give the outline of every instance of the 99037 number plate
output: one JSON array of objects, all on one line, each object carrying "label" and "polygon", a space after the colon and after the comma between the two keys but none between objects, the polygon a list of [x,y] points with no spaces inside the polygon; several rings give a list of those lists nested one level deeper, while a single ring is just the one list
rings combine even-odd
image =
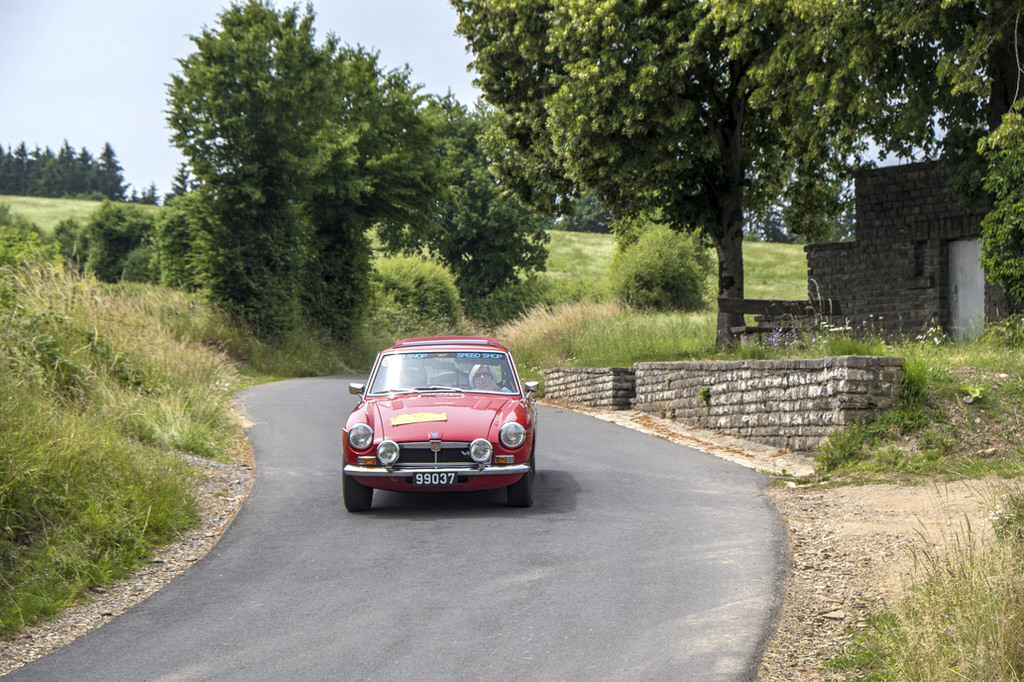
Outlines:
[{"label": "99037 number plate", "polygon": [[414,474],[411,481],[416,485],[430,486],[447,485],[453,485],[457,483],[457,474],[453,473],[422,472]]}]

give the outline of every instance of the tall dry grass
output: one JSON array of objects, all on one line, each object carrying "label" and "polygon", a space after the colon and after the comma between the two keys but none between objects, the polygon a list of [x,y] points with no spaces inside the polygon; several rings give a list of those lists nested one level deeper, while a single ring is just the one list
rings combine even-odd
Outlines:
[{"label": "tall dry grass", "polygon": [[537,307],[520,319],[501,326],[495,332],[511,349],[522,374],[531,379],[541,379],[543,370],[560,366],[631,366],[634,362],[685,359],[714,351],[716,315],[710,311],[687,313],[660,313],[636,311],[616,303],[565,303],[552,307]]},{"label": "tall dry grass", "polygon": [[153,288],[106,286],[46,263],[0,268],[0,634],[13,634],[26,624],[54,615],[96,586],[117,578],[147,558],[150,551],[198,521],[188,470],[179,454],[186,453],[222,459],[241,442],[239,426],[230,409],[231,394],[239,385],[239,376],[224,352],[206,341],[211,328],[219,325],[216,314],[182,293]]}]

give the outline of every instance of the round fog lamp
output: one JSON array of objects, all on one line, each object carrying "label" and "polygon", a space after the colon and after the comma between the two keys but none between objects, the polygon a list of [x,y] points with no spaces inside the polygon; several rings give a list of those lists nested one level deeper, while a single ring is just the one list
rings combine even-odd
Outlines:
[{"label": "round fog lamp", "polygon": [[469,451],[470,456],[473,461],[482,464],[488,462],[492,456],[493,449],[489,441],[482,438],[478,438],[471,443]]},{"label": "round fog lamp", "polygon": [[505,424],[500,428],[500,440],[505,447],[512,449],[520,447],[525,441],[526,432],[523,426],[517,422],[512,421]]},{"label": "round fog lamp", "polygon": [[394,441],[386,440],[381,442],[377,449],[377,457],[384,465],[388,466],[395,463],[397,461],[400,452],[399,447]]}]

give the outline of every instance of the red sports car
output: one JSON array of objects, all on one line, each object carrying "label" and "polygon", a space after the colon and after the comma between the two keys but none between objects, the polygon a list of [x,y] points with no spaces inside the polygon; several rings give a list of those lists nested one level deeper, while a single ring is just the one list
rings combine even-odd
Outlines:
[{"label": "red sports car", "polygon": [[366,384],[351,383],[348,390],[361,398],[346,422],[343,435],[343,491],[345,507],[352,513],[370,509],[374,489],[408,492],[444,492],[507,488],[507,503],[515,508],[532,505],[535,468],[534,445],[536,409],[532,398],[538,387],[538,382],[520,382],[508,350],[494,338],[450,336],[402,339],[378,355]]}]

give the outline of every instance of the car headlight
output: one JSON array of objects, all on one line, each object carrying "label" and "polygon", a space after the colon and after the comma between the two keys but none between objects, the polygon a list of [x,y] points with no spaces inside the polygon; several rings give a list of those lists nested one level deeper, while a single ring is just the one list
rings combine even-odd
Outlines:
[{"label": "car headlight", "polygon": [[398,444],[390,440],[383,440],[377,448],[377,457],[385,466],[389,466],[395,463],[399,457],[400,451]]},{"label": "car headlight", "polygon": [[472,460],[480,464],[488,463],[492,455],[493,449],[489,441],[479,437],[470,444],[469,453]]},{"label": "car headlight", "polygon": [[364,450],[370,447],[373,441],[373,430],[368,424],[360,423],[353,426],[348,433],[348,441],[350,446],[356,450]]},{"label": "car headlight", "polygon": [[520,447],[525,442],[526,432],[523,426],[519,422],[512,421],[504,424],[500,429],[499,433],[502,444],[506,447],[512,449]]}]

